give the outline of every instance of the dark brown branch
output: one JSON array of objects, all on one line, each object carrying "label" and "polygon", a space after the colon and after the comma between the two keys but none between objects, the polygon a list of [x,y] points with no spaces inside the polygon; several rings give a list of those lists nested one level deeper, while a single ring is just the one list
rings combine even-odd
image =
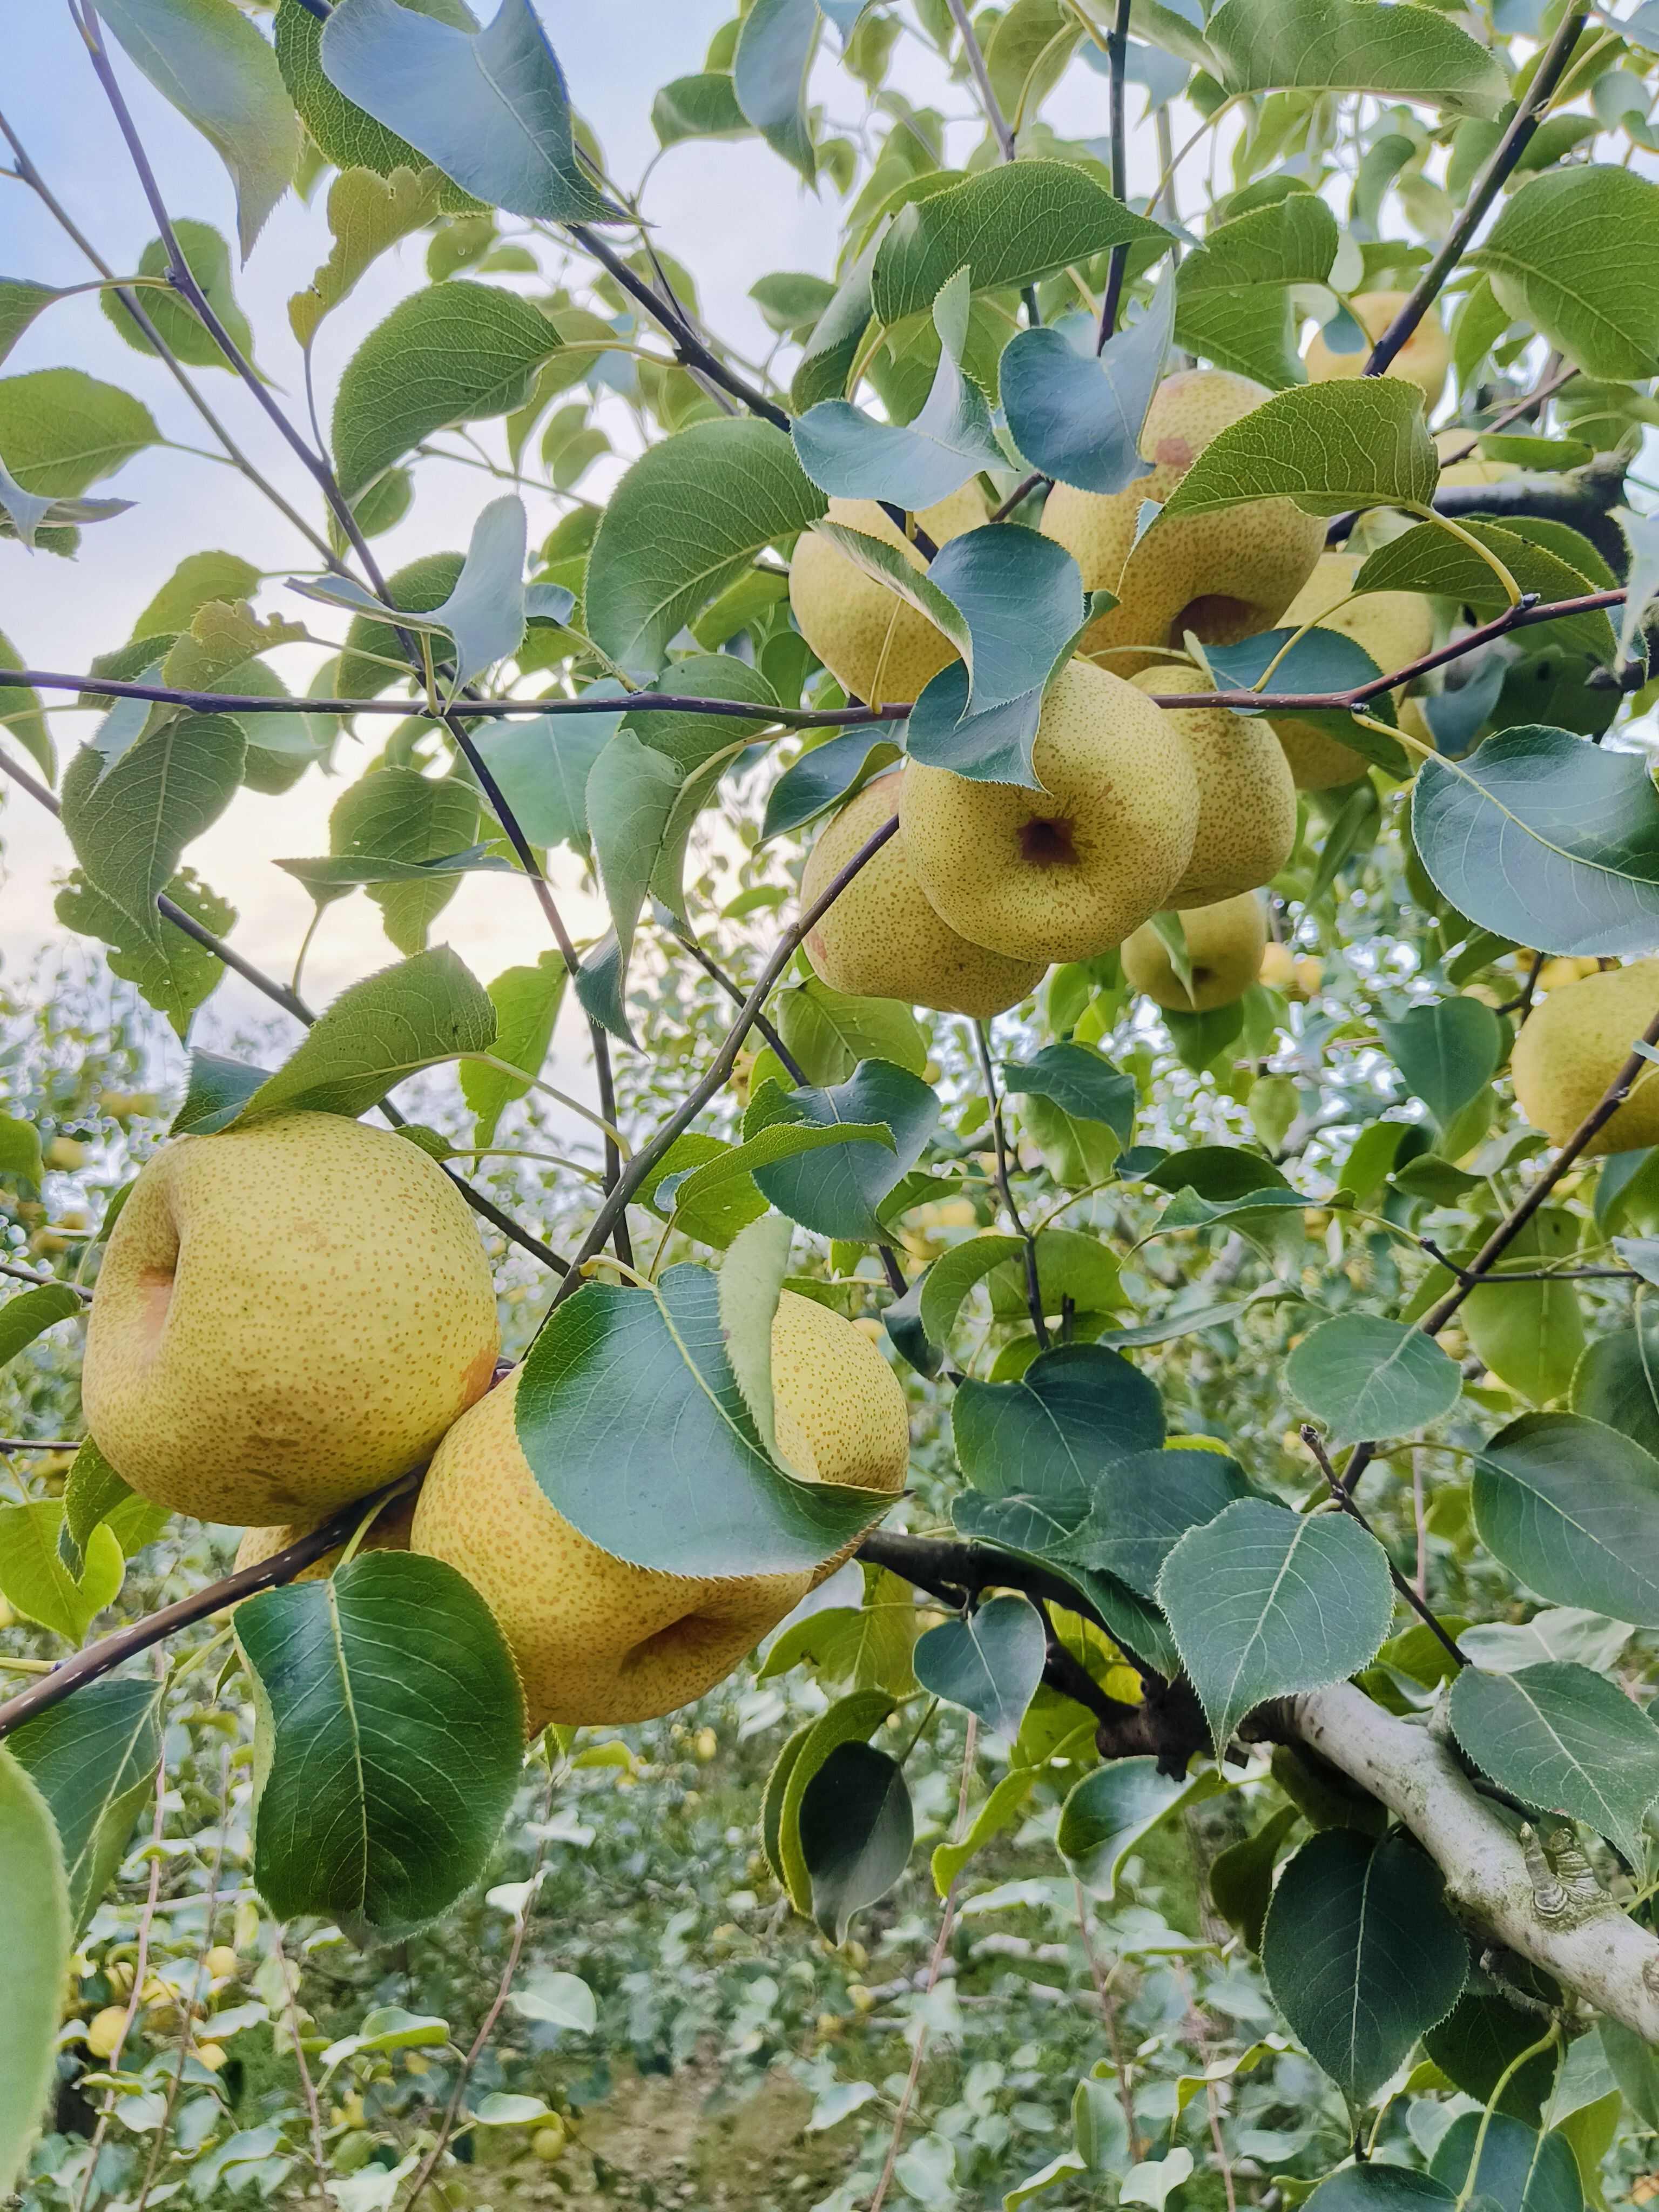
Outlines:
[{"label": "dark brown branch", "polygon": [[1529,1015],[1543,967],[1548,957],[1543,951],[1535,951],[1533,955],[1522,991],[1496,1010],[1504,1014],[1518,1013],[1523,1024]]},{"label": "dark brown branch", "polygon": [[414,1473],[347,1504],[292,1544],[267,1559],[214,1583],[81,1650],[12,1698],[0,1704],[0,1738],[40,1713],[61,1703],[82,1686],[97,1679],[177,1632],[263,1590],[288,1583],[331,1551],[347,1543],[367,1512],[406,1491],[419,1477]]},{"label": "dark brown branch", "polygon": [[[1126,64],[1132,0],[1117,0],[1113,25],[1106,43],[1109,68],[1109,98],[1111,191],[1120,204],[1127,204],[1127,155],[1126,110]],[[1097,337],[1097,354],[1116,331],[1127,261],[1127,242],[1111,247]]]},{"label": "dark brown branch", "polygon": [[1362,373],[1370,377],[1385,372],[1409,339],[1468,248],[1473,235],[1538,128],[1543,111],[1561,77],[1585,23],[1588,11],[1581,9],[1568,12],[1538,63],[1526,92],[1498,144],[1473,183],[1468,199],[1445,240],[1395,318],[1373,346]]},{"label": "dark brown branch", "polygon": [[1412,1583],[1399,1571],[1364,1515],[1359,1510],[1328,1457],[1317,1429],[1304,1422],[1298,1430],[1302,1441],[1316,1462],[1331,1494],[1340,1509],[1376,1540],[1382,1547],[1394,1588],[1441,1644],[1460,1670],[1468,1663],[1455,1641]]}]

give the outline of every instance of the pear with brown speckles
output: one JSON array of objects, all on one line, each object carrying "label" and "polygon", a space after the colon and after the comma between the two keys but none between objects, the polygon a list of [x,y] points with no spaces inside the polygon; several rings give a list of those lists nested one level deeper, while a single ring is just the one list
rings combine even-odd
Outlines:
[{"label": "pear with brown speckles", "polygon": [[499,1345],[490,1268],[464,1200],[430,1158],[407,1139],[337,1115],[300,1112],[213,1136],[183,1136],[167,1146],[141,1171],[112,1234],[92,1304],[81,1388],[89,1430],[100,1449],[134,1490],[155,1503],[210,1521],[256,1526],[315,1519],[420,1464],[491,1381]]},{"label": "pear with brown speckles", "polygon": [[1258,978],[1267,943],[1266,920],[1260,900],[1251,892],[1201,907],[1180,910],[1192,986],[1191,989],[1176,972],[1167,947],[1150,921],[1125,942],[1121,951],[1126,982],[1166,1009],[1188,1013],[1209,1011],[1237,1002]]},{"label": "pear with brown speckles", "polygon": [[1086,590],[1110,590],[1119,604],[1089,626],[1080,650],[1124,678],[1164,657],[1162,648],[1182,646],[1188,632],[1207,644],[1230,644],[1273,627],[1311,571],[1325,543],[1326,522],[1302,513],[1289,498],[1250,501],[1213,514],[1176,518],[1137,544],[1139,514],[1145,501],[1166,502],[1199,453],[1220,432],[1251,412],[1272,395],[1250,379],[1215,368],[1182,372],[1167,379],[1155,394],[1143,426],[1139,449],[1152,472],[1110,495],[1056,484],[1046,503],[1040,528],[1074,556]]},{"label": "pear with brown speckles", "polygon": [[[659,1716],[692,1701],[716,1684],[840,1559],[813,1571],[693,1579],[644,1568],[607,1553],[582,1534],[548,1501],[518,1443],[514,1407],[520,1368],[489,1393],[444,1439],[420,1492],[411,1548],[445,1561],[465,1575],[488,1601],[520,1669],[532,1736],[548,1724],[624,1723]],[[909,1441],[904,1394],[891,1368],[868,1338],[831,1310],[787,1291],[781,1298],[772,1333],[775,1414],[779,1454],[805,1478],[896,1493],[905,1480]]]}]

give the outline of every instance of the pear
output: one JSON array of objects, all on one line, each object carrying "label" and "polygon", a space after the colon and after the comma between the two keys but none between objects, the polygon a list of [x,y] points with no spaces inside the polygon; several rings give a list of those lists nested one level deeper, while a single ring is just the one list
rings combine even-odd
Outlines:
[{"label": "pear", "polygon": [[1011,959],[1039,962],[1083,960],[1110,949],[1164,904],[1189,862],[1199,820],[1199,787],[1190,749],[1141,690],[1086,662],[1073,659],[1052,682],[1042,706],[1032,757],[1042,790],[968,779],[913,761],[902,778],[898,808],[909,864],[928,901],[952,931]]},{"label": "pear", "polygon": [[[958,656],[956,647],[934,624],[888,587],[866,574],[823,537],[810,529],[800,535],[790,566],[790,600],[798,629],[851,697],[872,704],[913,702],[928,680]],[[945,501],[916,514],[916,524],[936,546],[987,522],[988,511],[975,479]],[[900,532],[876,501],[830,499],[829,519],[901,548],[913,568],[924,572],[927,560]]]},{"label": "pear", "polygon": [[[1431,412],[1443,393],[1451,357],[1448,337],[1436,309],[1431,305],[1385,373],[1416,385],[1424,395],[1425,411]],[[1304,356],[1309,383],[1359,378],[1370,350],[1369,344],[1350,353],[1334,353],[1316,330]],[[1406,292],[1390,290],[1357,295],[1349,303],[1368,340],[1374,343],[1390,325],[1409,296]]]},{"label": "pear", "polygon": [[1272,627],[1310,574],[1324,543],[1326,525],[1284,498],[1248,502],[1218,514],[1176,519],[1136,545],[1138,521],[1144,501],[1166,502],[1197,455],[1220,431],[1248,415],[1271,396],[1265,386],[1228,371],[1209,369],[1182,372],[1166,380],[1154,396],[1143,428],[1139,451],[1152,471],[1115,494],[1097,495],[1057,483],[1048,497],[1040,526],[1077,559],[1085,588],[1113,591],[1120,604],[1089,626],[1080,650],[1124,678],[1162,658],[1157,648],[1182,646],[1189,631],[1205,643],[1232,643]]},{"label": "pear", "polygon": [[1178,911],[1186,939],[1193,988],[1190,993],[1176,972],[1164,944],[1150,923],[1134,933],[1121,948],[1125,981],[1166,1009],[1188,1013],[1204,1012],[1234,1003],[1259,977],[1267,945],[1266,921],[1260,900],[1248,893],[1202,907]]},{"label": "pear", "polygon": [[[1516,1099],[1528,1120],[1559,1146],[1565,1143],[1600,1102],[1632,1049],[1659,1012],[1659,958],[1648,958],[1565,983],[1536,1005],[1519,1031],[1511,1061]],[[1630,1096],[1584,1147],[1584,1158],[1659,1145],[1659,1070],[1644,1063]]]},{"label": "pear", "polygon": [[[1356,556],[1331,551],[1322,556],[1310,577],[1281,617],[1281,626],[1294,629],[1312,622],[1353,638],[1385,672],[1407,665],[1433,649],[1434,610],[1424,594],[1407,592],[1369,592],[1342,606],[1361,564]],[[1317,792],[1351,783],[1365,772],[1368,763],[1359,752],[1310,723],[1285,716],[1272,723],[1300,789]]]},{"label": "pear", "polygon": [[[1040,981],[1047,962],[1006,957],[963,939],[945,923],[927,900],[910,867],[902,829],[870,860],[805,938],[805,949],[816,973],[836,991],[887,998],[982,1020],[1004,1011],[1030,994]],[[810,907],[861,846],[898,811],[902,776],[895,774],[875,780],[842,809],[820,834],[806,862],[801,883],[801,905]]]},{"label": "pear", "polygon": [[499,1339],[490,1268],[463,1199],[430,1158],[407,1139],[331,1114],[295,1113],[215,1136],[182,1136],[157,1153],[140,1172],[111,1237],[91,1308],[81,1389],[89,1431],[101,1451],[134,1490],[155,1503],[210,1521],[264,1525],[315,1519],[418,1465],[492,1380]]},{"label": "pear", "polygon": [[[605,1553],[577,1531],[546,1498],[518,1444],[514,1408],[520,1368],[495,1388],[444,1438],[422,1486],[415,1516],[412,1550],[445,1560],[466,1576],[490,1605],[520,1669],[532,1737],[548,1724],[620,1723],[654,1717],[692,1701],[720,1680],[839,1560],[813,1572],[689,1578],[640,1567]],[[813,1301],[784,1291],[771,1332],[775,1424],[779,1452],[803,1477],[896,1492],[905,1482],[909,1443],[904,1392],[876,1346],[848,1321]]]},{"label": "pear", "polygon": [[[1177,732],[1191,752],[1199,787],[1199,823],[1187,869],[1167,898],[1171,908],[1204,907],[1266,884],[1285,865],[1295,843],[1297,819],[1296,787],[1284,750],[1266,717],[1241,715],[1220,707],[1205,709],[1164,709],[1167,723]],[[1202,690],[1212,687],[1185,665],[1165,665],[1143,672],[1133,679],[1136,688],[1151,693]]]}]

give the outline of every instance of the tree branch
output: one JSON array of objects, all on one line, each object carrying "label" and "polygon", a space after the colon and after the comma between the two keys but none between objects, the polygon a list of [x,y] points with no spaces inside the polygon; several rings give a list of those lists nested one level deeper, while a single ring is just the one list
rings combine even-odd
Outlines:
[{"label": "tree branch", "polygon": [[[1126,113],[1126,64],[1132,0],[1117,0],[1113,25],[1106,43],[1109,68],[1109,96],[1111,191],[1120,204],[1127,204],[1127,139]],[[1127,242],[1111,247],[1097,337],[1097,353],[1100,352],[1116,330],[1128,252]]]},{"label": "tree branch", "polygon": [[413,1473],[347,1504],[280,1552],[214,1583],[77,1652],[12,1698],[0,1704],[0,1739],[40,1713],[61,1703],[83,1684],[99,1679],[135,1655],[161,1642],[175,1632],[263,1590],[289,1583],[331,1551],[347,1543],[368,1510],[405,1492],[419,1478]]},{"label": "tree branch", "polygon": [[1473,235],[1538,127],[1544,109],[1560,79],[1587,19],[1587,9],[1568,12],[1537,64],[1527,90],[1504,134],[1473,184],[1466,203],[1443,242],[1395,318],[1374,344],[1362,373],[1369,377],[1383,374],[1404,347],[1466,251]]},{"label": "tree branch", "polygon": [[989,125],[1005,161],[1013,161],[1016,157],[1015,135],[1004,116],[969,18],[963,0],[947,0],[948,9],[957,29]]},{"label": "tree branch", "polygon": [[1041,1291],[1036,1242],[1022,1218],[1012,1192],[1004,1121],[1003,1103],[991,1058],[987,1024],[975,1020],[973,1028],[980,1066],[992,1117],[997,1187],[1014,1230],[1023,1246],[1028,1310],[1040,1350],[1048,1349],[1049,1340]]},{"label": "tree branch", "polygon": [[1605,1910],[1552,1916],[1541,1911],[1519,1841],[1502,1814],[1478,1793],[1449,1751],[1427,1727],[1389,1715],[1352,1685],[1343,1683],[1284,1701],[1265,1717],[1309,1745],[1382,1804],[1414,1834],[1441,1869],[1451,1903],[1484,1929],[1650,2044],[1659,2044],[1659,1940],[1607,1900]]}]

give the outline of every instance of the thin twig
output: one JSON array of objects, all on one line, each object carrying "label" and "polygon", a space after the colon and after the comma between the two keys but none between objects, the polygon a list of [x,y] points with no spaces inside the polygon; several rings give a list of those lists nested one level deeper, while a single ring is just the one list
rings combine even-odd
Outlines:
[{"label": "thin twig", "polygon": [[[1381,1544],[1367,1518],[1359,1511],[1328,1455],[1318,1431],[1311,1424],[1304,1423],[1298,1431],[1301,1439],[1315,1460],[1337,1506]],[[1451,1634],[1441,1624],[1419,1592],[1400,1573],[1385,1547],[1382,1547],[1393,1587],[1439,1641],[1460,1669],[1468,1663]]]},{"label": "thin twig", "polygon": [[1040,1349],[1048,1350],[1050,1340],[1044,1315],[1036,1240],[1025,1227],[1012,1192],[1003,1115],[1003,1104],[990,1054],[988,1024],[975,1020],[973,1026],[977,1054],[992,1118],[997,1187],[1017,1236],[1022,1242],[1028,1309]]},{"label": "thin twig", "polygon": [[1406,344],[1468,246],[1469,241],[1537,129],[1544,110],[1560,78],[1583,27],[1588,10],[1569,10],[1540,60],[1527,89],[1502,137],[1472,185],[1467,200],[1442,245],[1395,318],[1375,343],[1362,373],[1369,377],[1383,374]]},{"label": "thin twig", "polygon": [[1005,117],[990,78],[987,64],[963,0],[947,0],[948,9],[957,29],[989,125],[1005,161],[1016,160],[1016,137]]},{"label": "thin twig", "polygon": [[308,2118],[311,2152],[319,2205],[328,2206],[328,2165],[318,2093],[304,2047],[298,2010],[298,1968],[287,1959],[283,1945],[283,1931],[279,1925],[275,1933],[275,1954],[284,1986],[287,2023]]},{"label": "thin twig", "polygon": [[83,1300],[90,1300],[92,1292],[82,1285],[67,1281],[58,1277],[29,1269],[9,1261],[0,1261],[0,1274],[14,1279],[35,1287],[62,1287],[69,1289]]},{"label": "thin twig", "polygon": [[[1131,0],[1117,0],[1113,25],[1106,43],[1108,58],[1111,191],[1121,204],[1127,202],[1127,140],[1126,114],[1127,50],[1131,15]],[[1097,353],[1100,352],[1116,331],[1129,247],[1126,240],[1111,247],[1097,337]]]}]

